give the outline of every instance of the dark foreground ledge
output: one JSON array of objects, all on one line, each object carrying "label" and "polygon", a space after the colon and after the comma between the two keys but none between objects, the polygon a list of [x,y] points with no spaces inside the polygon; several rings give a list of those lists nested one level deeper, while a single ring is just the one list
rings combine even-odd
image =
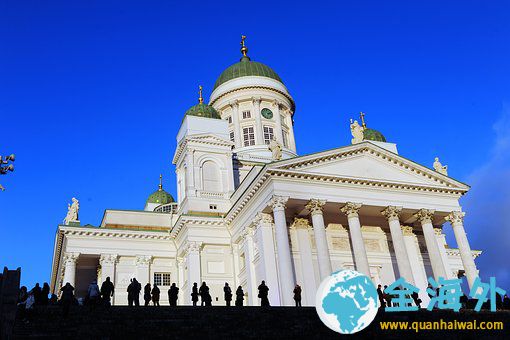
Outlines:
[{"label": "dark foreground ledge", "polygon": [[[28,323],[17,317],[13,332],[13,339],[37,338],[42,339],[56,339],[60,338],[79,339],[153,339],[157,338],[172,339],[217,339],[245,338],[258,339],[337,339],[340,335],[323,326],[313,307],[294,308],[290,307],[224,307],[220,306],[206,307],[134,307],[118,306],[107,309],[101,308],[91,310],[87,307],[74,307],[67,318],[63,319],[60,307],[56,306],[38,307]],[[438,310],[430,312],[426,311],[390,313],[380,313],[368,328],[349,338],[393,339],[421,337],[420,338],[478,339],[510,338],[510,311],[493,313],[487,312],[462,311],[458,313]],[[418,330],[381,330],[380,322],[392,321],[401,322],[417,322],[440,321],[447,322],[476,321],[478,324],[483,321],[503,322],[503,330]]]}]

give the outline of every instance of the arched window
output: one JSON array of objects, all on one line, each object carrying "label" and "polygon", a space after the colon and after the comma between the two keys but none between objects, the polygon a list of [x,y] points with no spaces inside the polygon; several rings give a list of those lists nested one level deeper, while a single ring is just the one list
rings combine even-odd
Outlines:
[{"label": "arched window", "polygon": [[215,162],[211,161],[205,161],[202,166],[202,172],[203,190],[213,192],[220,192],[221,190],[220,172],[219,168]]}]

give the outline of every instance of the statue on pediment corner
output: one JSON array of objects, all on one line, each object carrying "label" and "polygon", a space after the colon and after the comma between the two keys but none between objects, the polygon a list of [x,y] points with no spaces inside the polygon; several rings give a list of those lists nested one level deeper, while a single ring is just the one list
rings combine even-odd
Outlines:
[{"label": "statue on pediment corner", "polygon": [[350,142],[353,144],[361,143],[364,139],[364,127],[360,126],[357,120],[352,121],[354,120],[351,119],[350,130],[351,128],[351,133],[353,137]]},{"label": "statue on pediment corner", "polygon": [[446,176],[448,176],[447,170],[448,168],[448,166],[446,165],[443,166],[441,162],[440,162],[438,157],[435,157],[435,160],[433,164],[433,167],[435,171],[442,174]]}]

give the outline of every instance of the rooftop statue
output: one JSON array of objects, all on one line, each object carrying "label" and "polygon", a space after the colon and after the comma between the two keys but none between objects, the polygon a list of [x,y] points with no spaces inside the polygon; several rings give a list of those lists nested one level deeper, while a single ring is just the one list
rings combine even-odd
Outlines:
[{"label": "rooftop statue", "polygon": [[282,146],[276,141],[274,137],[271,140],[269,144],[269,149],[272,153],[272,156],[273,160],[280,160],[282,157]]},{"label": "rooftop statue", "polygon": [[72,200],[73,204],[68,204],[68,211],[66,216],[64,220],[64,224],[68,226],[70,222],[79,222],[78,217],[79,205],[79,201],[75,198],[73,196]]},{"label": "rooftop statue", "polygon": [[447,170],[447,165],[445,165],[443,166],[441,162],[440,162],[438,157],[435,157],[435,160],[433,164],[433,167],[435,171],[440,173],[446,176],[448,175]]},{"label": "rooftop statue", "polygon": [[351,133],[353,137],[351,141],[352,144],[356,144],[362,142],[364,139],[364,129],[363,127],[359,125],[357,120],[352,121],[352,119],[351,118],[350,130],[351,128]]}]

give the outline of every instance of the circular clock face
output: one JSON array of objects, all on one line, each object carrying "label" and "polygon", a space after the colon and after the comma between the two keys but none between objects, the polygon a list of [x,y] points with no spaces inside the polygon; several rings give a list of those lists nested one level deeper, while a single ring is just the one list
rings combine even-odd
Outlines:
[{"label": "circular clock face", "polygon": [[266,108],[264,108],[261,110],[261,114],[264,118],[269,119],[271,119],[273,117],[273,113],[270,109]]}]

